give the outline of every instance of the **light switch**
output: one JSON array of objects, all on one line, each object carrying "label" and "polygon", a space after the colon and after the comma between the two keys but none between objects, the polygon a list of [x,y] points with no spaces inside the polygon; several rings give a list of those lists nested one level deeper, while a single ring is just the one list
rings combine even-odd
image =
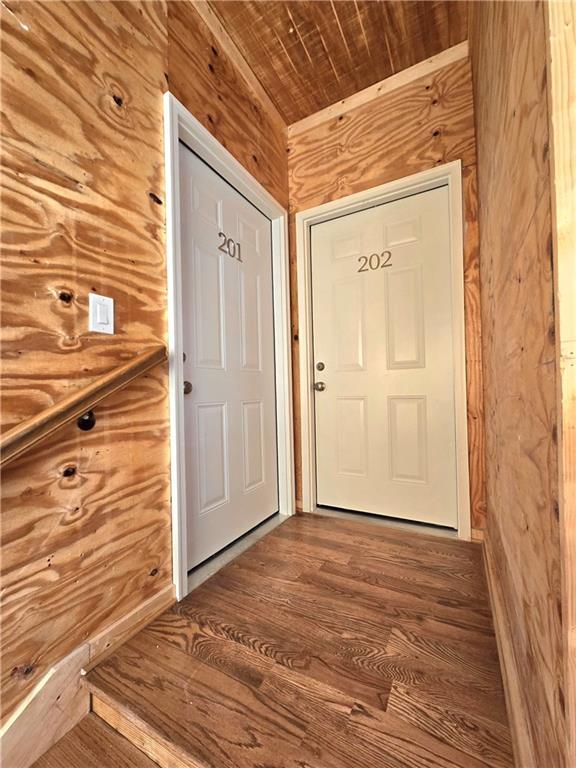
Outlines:
[{"label": "light switch", "polygon": [[114,300],[110,297],[103,296],[89,292],[89,331],[108,334],[114,334]]}]

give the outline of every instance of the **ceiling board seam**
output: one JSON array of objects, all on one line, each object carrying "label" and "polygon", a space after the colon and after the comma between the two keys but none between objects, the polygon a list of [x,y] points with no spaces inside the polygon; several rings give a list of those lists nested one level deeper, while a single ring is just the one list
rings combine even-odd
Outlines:
[{"label": "ceiling board seam", "polygon": [[468,41],[466,40],[406,69],[400,71],[362,90],[288,126],[288,137],[291,138],[327,121],[343,115],[352,109],[367,103],[387,93],[394,91],[410,82],[436,71],[455,62],[468,57]]},{"label": "ceiling board seam", "polygon": [[353,63],[353,58],[352,53],[350,49],[343,29],[339,19],[337,11],[334,4],[334,0],[330,0],[333,13],[338,27],[349,58]]}]

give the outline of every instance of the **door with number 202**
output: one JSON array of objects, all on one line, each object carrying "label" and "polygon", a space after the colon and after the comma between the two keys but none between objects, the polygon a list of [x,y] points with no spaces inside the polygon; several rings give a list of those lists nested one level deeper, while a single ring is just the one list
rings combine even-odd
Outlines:
[{"label": "door with number 202", "polygon": [[317,504],[453,527],[457,527],[457,490],[453,326],[448,188],[442,187],[314,225],[311,231],[317,483]]},{"label": "door with number 202", "polygon": [[181,142],[180,147],[180,193],[181,197],[184,378],[189,383],[185,388],[185,435],[188,567],[193,568],[278,511],[277,455],[271,233],[270,221]]}]

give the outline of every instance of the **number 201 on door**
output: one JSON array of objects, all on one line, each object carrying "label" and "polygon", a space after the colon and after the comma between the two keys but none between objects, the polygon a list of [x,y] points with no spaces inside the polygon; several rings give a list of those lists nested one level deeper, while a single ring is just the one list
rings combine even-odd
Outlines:
[{"label": "number 201 on door", "polygon": [[240,242],[235,242],[232,238],[228,238],[224,232],[219,232],[218,235],[221,239],[221,243],[218,247],[219,250],[225,253],[232,258],[240,262],[243,262],[241,255],[241,246]]}]

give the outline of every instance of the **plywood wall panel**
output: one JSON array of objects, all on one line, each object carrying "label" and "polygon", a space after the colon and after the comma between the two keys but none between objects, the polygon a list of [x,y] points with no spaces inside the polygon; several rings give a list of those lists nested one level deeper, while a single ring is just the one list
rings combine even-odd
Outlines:
[{"label": "plywood wall panel", "polygon": [[487,528],[485,542],[491,577],[500,597],[496,623],[505,638],[501,641],[518,765],[565,767],[565,726],[562,635],[561,566],[559,519],[556,329],[554,305],[546,70],[546,37],[542,3],[486,3],[472,4],[470,42],[473,65],[478,150],[483,344],[487,462]]},{"label": "plywood wall panel", "polygon": [[[296,212],[458,159],[462,160],[465,222],[464,251],[467,385],[470,483],[472,526],[482,530],[485,520],[485,505],[482,352],[480,320],[480,277],[473,98],[470,65],[467,58],[430,73],[347,113],[289,137],[290,208],[291,216],[292,320],[295,414],[299,414],[298,365],[298,312],[295,275],[295,259],[294,216]],[[297,499],[301,499],[301,475],[300,424],[296,415],[295,430]]]},{"label": "plywood wall panel", "polygon": [[162,369],[135,382],[96,409],[96,425],[91,432],[81,432],[73,422],[13,464],[3,475],[2,560],[3,629],[1,642],[2,710],[4,715],[40,680],[50,667],[102,628],[113,622],[171,583],[170,511],[168,489],[168,434],[162,406],[166,397],[166,375]]},{"label": "plywood wall panel", "polygon": [[[7,2],[2,5],[3,188],[2,193],[2,367],[3,427],[21,421],[151,344],[166,340],[165,223],[163,200],[162,99],[167,46],[165,3],[57,3]],[[2,718],[13,709],[51,667],[90,636],[171,582],[166,366],[97,409],[97,425],[91,433],[81,433],[74,423],[12,465],[2,477]],[[90,290],[115,298],[116,335],[88,334],[87,307]]]},{"label": "plywood wall panel", "polygon": [[289,143],[289,156],[291,207],[301,210],[459,158],[465,166],[474,165],[475,158],[473,105],[469,62],[464,59],[351,111],[347,114],[326,122],[292,138]]},{"label": "plywood wall panel", "polygon": [[[166,48],[165,9],[162,3],[7,3],[2,8],[3,209],[2,276],[4,341],[3,346],[3,426],[12,424],[39,410],[97,374],[106,371],[144,344],[163,340],[165,333],[165,280],[152,277],[165,273],[164,208],[150,198],[150,193],[163,197],[162,109],[161,98]],[[91,290],[115,297],[117,334],[112,338],[87,332],[87,294]]]},{"label": "plywood wall panel", "polygon": [[286,126],[267,111],[262,101],[242,78],[224,48],[212,34],[193,6],[193,2],[169,2],[168,7],[168,24],[170,42],[168,57],[168,73],[170,89],[211,133],[255,176],[282,205],[287,206],[288,190],[286,159]]}]

